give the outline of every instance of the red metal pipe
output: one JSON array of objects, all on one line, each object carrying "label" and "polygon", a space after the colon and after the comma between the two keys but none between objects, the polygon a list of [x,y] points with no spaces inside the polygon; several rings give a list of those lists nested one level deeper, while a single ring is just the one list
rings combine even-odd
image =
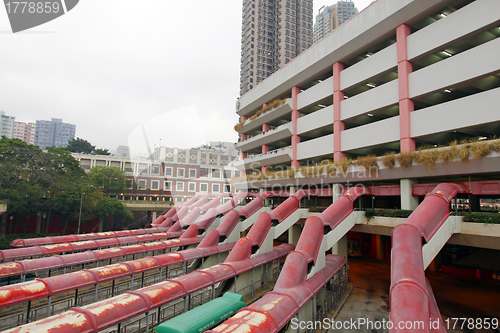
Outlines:
[{"label": "red metal pipe", "polygon": [[[170,280],[166,280],[160,283],[132,292],[125,292],[124,294],[83,307],[73,308],[60,315],[54,316],[14,328],[5,332],[18,332],[35,331],[41,329],[55,333],[67,332],[68,327],[74,328],[71,332],[77,331],[95,332],[112,326],[170,302],[185,296],[206,287],[228,279],[257,267],[249,259],[239,262],[222,264],[202,270],[193,272],[187,275]],[[285,255],[294,248],[287,244],[275,248],[273,255],[266,255],[269,259],[259,262],[260,265]],[[74,313],[88,314],[84,316],[75,316]],[[60,325],[62,320],[66,321],[64,325]],[[71,326],[65,324],[74,324]]]},{"label": "red metal pipe", "polygon": [[[279,289],[275,288],[274,291],[266,293],[263,297],[251,305],[240,310],[232,317],[212,330],[206,331],[206,333],[237,333],[273,333],[278,332],[284,327],[306,302],[317,293],[319,289],[327,283],[345,264],[344,258],[333,258],[330,254],[326,259],[326,263],[325,267],[308,280],[300,283],[294,286],[290,284],[287,288]],[[296,259],[302,256],[294,251]],[[293,253],[288,255],[287,262],[292,255]]]},{"label": "red metal pipe", "polygon": [[299,206],[299,202],[306,194],[306,190],[300,190],[292,195],[270,213],[271,219],[275,224],[280,223],[293,213],[293,212],[297,210]]},{"label": "red metal pipe", "polygon": [[[234,247],[234,242],[228,245],[222,246],[212,246],[208,248],[189,249],[184,251],[167,253],[153,257],[148,257],[101,267],[95,268],[88,270],[86,269],[67,274],[54,276],[41,279],[36,279],[23,283],[0,287],[0,308],[58,294],[60,293],[98,284],[134,274],[184,262],[185,261],[207,256],[207,253],[215,254],[225,252]],[[193,242],[181,240],[175,244],[176,247],[180,245],[187,245]],[[131,253],[120,253],[126,255]]]},{"label": "red metal pipe", "polygon": [[[428,242],[439,229],[449,216],[449,201],[458,193],[466,193],[470,191],[463,185],[442,183],[435,187],[433,191],[427,195],[424,200],[402,225],[395,227],[392,233],[393,245],[391,260],[391,282],[390,297],[391,311],[390,316],[394,326],[393,333],[406,332],[431,332],[430,323],[434,320],[440,321],[442,328],[442,319],[429,284],[425,278],[422,249],[422,237]],[[416,321],[424,323],[424,328],[411,330],[399,328],[398,322]]]}]

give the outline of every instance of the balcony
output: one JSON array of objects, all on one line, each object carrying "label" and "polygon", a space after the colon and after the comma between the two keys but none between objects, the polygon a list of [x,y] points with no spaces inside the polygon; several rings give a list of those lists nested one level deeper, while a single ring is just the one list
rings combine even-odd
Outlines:
[{"label": "balcony", "polygon": [[273,109],[268,110],[262,114],[259,115],[256,119],[252,120],[248,119],[238,131],[239,133],[243,133],[248,132],[260,127],[265,123],[269,123],[284,116],[292,111],[293,105],[292,99],[288,98],[283,104]]},{"label": "balcony", "polygon": [[259,168],[263,166],[267,166],[279,164],[287,163],[292,161],[293,153],[292,147],[290,146],[278,149],[267,152],[269,153],[263,154],[250,155],[243,160],[234,163],[234,167],[235,167],[239,170],[246,170]]},{"label": "balcony", "polygon": [[253,149],[257,148],[265,144],[268,144],[288,138],[292,136],[292,123],[288,123],[284,124],[277,127],[268,131],[249,138],[246,140],[239,142],[236,146],[237,149],[241,149],[243,151],[249,151]]}]

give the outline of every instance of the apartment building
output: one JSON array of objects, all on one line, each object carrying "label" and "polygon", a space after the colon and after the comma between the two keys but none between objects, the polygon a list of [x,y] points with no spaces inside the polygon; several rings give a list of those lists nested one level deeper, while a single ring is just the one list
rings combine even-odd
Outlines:
[{"label": "apartment building", "polygon": [[35,132],[36,124],[33,123],[15,122],[14,127],[12,138],[16,138],[21,140],[29,144],[34,144],[35,138]]},{"label": "apartment building", "polygon": [[355,6],[354,2],[350,1],[339,1],[331,6],[322,6],[319,11],[318,15],[316,15],[316,19],[313,30],[313,41],[315,42],[323,38],[330,33],[340,25],[344,23],[353,16],[359,12]]},{"label": "apartment building", "polygon": [[242,7],[241,63],[240,70],[240,95],[250,90],[281,67],[288,63],[299,54],[311,46],[313,39],[313,0],[244,0]]},{"label": "apartment building", "polygon": [[43,149],[45,149],[53,146],[58,147],[62,147],[66,145],[69,141],[75,139],[76,129],[76,125],[62,122],[62,119],[52,118],[51,121],[41,120],[36,120],[35,137],[34,144],[38,146]]},{"label": "apartment building", "polygon": [[11,116],[7,116],[4,111],[0,111],[0,138],[1,136],[5,136],[8,138],[12,138],[14,133],[14,131],[15,117]]},{"label": "apartment building", "polygon": [[180,202],[184,201],[196,194],[212,194],[231,193],[235,191],[229,182],[231,178],[238,177],[241,173],[231,165],[238,159],[238,155],[229,155],[219,151],[196,149],[185,149],[165,147],[156,147],[150,158],[135,158],[115,156],[78,154],[72,154],[74,158],[78,160],[82,169],[89,170],[94,167],[115,167],[124,171],[128,180],[126,192],[113,194],[121,200],[172,201]]}]

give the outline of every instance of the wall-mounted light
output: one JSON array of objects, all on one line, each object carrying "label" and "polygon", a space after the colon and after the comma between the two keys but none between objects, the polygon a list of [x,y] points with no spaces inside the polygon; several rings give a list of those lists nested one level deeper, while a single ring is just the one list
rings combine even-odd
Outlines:
[{"label": "wall-mounted light", "polygon": [[440,16],[443,17],[447,17],[447,15],[443,13],[441,13]]},{"label": "wall-mounted light", "polygon": [[448,52],[443,50],[442,53],[448,56],[452,56],[452,54]]},{"label": "wall-mounted light", "polygon": [[368,112],[367,116],[372,117],[373,117],[373,114],[369,113]]},{"label": "wall-mounted light", "polygon": [[451,93],[451,90],[447,89],[445,90],[444,91],[444,92],[449,93]]},{"label": "wall-mounted light", "polygon": [[367,83],[367,86],[372,87],[376,87],[376,85],[372,83]]}]

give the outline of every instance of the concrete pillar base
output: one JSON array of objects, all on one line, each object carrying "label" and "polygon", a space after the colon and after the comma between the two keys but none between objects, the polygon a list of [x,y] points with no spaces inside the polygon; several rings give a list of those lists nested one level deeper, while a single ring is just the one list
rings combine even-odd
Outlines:
[{"label": "concrete pillar base", "polygon": [[413,196],[412,193],[412,185],[417,183],[416,180],[405,179],[401,179],[400,182],[401,207],[401,209],[412,210],[416,209],[418,205],[418,197]]}]

